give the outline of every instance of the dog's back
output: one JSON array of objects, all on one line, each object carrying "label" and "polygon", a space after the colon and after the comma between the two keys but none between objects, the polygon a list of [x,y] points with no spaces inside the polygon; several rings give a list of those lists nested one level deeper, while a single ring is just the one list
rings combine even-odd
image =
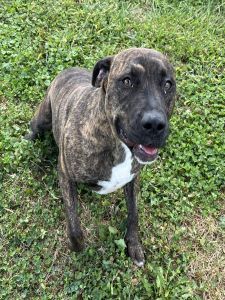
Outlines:
[{"label": "dog's back", "polygon": [[[71,68],[63,71],[55,78],[48,90],[46,97],[46,101],[50,103],[52,115],[52,129],[57,145],[59,142],[61,129],[65,126],[71,112],[78,104],[79,107],[79,101],[83,93],[87,100],[88,100],[87,94],[91,92],[95,89],[91,84],[91,73],[84,69],[78,68]],[[81,104],[85,107],[85,102]]]}]

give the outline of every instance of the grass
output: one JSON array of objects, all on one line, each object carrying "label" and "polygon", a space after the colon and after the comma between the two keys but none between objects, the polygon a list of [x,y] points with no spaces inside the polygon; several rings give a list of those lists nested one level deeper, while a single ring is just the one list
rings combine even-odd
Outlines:
[{"label": "grass", "polygon": [[[16,0],[2,2],[0,6],[0,30],[1,34],[0,137],[0,299],[202,299],[225,299],[224,231],[225,227],[224,192],[225,154],[224,134],[225,112],[225,49],[224,45],[225,23],[225,4],[223,0],[174,1],[159,0],[145,1],[77,1],[67,0],[29,1]],[[141,188],[139,204],[140,218],[140,231],[146,255],[146,266],[142,269],[136,268],[125,254],[123,240],[125,228],[126,209],[122,191],[102,197],[92,193],[83,186],[80,187],[81,221],[85,232],[87,244],[86,250],[81,254],[70,253],[66,245],[65,218],[57,181],[57,153],[51,135],[42,142],[29,143],[22,139],[28,128],[28,122],[54,76],[63,69],[76,65],[92,68],[97,60],[132,46],[154,48],[168,55],[177,69],[178,98],[171,125],[171,135],[158,163],[144,169],[141,176]]]},{"label": "grass", "polygon": [[[193,255],[188,267],[188,275],[192,278],[202,287],[203,293],[203,298],[208,299],[224,299],[224,293],[225,271],[224,240],[225,236],[224,231],[224,215],[219,221],[211,216],[204,217],[196,213],[192,219],[193,224],[190,224],[190,220],[183,224],[184,227],[186,243],[181,244],[183,251],[191,251]],[[196,234],[200,237],[196,239]],[[222,211],[224,212],[225,205]]]}]

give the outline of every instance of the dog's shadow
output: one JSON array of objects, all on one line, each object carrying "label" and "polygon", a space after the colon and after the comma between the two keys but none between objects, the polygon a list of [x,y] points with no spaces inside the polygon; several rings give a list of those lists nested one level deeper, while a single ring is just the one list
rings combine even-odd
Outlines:
[{"label": "dog's shadow", "polygon": [[33,180],[31,183],[32,188],[34,188],[37,193],[41,195],[42,198],[47,196],[47,198],[54,198],[61,202],[61,198],[58,183],[57,169],[58,155],[59,152],[53,136],[51,132],[48,132],[42,137],[34,141],[28,141],[29,145],[28,144],[29,154],[29,168],[32,175]]},{"label": "dog's shadow", "polygon": [[53,136],[52,133],[49,132],[45,134],[45,136],[34,142],[36,150],[38,148],[38,161],[37,165],[34,161],[34,169],[36,165],[36,169],[36,170],[42,173],[49,170],[49,168],[54,169],[58,168],[57,167],[57,163],[58,155],[59,152]]}]

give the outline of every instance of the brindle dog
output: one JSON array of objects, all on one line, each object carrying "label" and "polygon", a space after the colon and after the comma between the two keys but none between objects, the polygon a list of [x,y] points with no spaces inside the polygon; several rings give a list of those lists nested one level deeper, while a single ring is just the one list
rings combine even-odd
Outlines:
[{"label": "brindle dog", "polygon": [[77,211],[77,199],[76,184],[81,182],[87,184],[96,192],[104,194],[112,192],[123,186],[128,209],[126,240],[128,253],[134,262],[139,266],[144,266],[144,254],[138,238],[138,216],[136,202],[136,188],[137,176],[143,164],[149,164],[157,158],[158,150],[165,145],[169,129],[168,123],[174,107],[175,93],[176,87],[173,69],[165,56],[154,50],[142,48],[133,48],[121,52],[115,56],[107,57],[97,62],[92,73],[86,70],[78,68],[70,68],[60,73],[54,80],[49,87],[45,98],[31,121],[31,132],[27,135],[27,139],[33,140],[48,130],[52,130],[54,137],[59,149],[58,170],[59,180],[66,211],[69,242],[70,248],[77,251],[81,250],[84,245],[82,232]]}]

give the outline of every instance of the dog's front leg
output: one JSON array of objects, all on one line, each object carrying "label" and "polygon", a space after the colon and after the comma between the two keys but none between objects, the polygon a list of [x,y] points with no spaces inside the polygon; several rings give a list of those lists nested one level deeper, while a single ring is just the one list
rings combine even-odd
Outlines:
[{"label": "dog's front leg", "polygon": [[67,177],[59,168],[59,182],[62,195],[64,201],[67,223],[67,229],[69,241],[69,246],[71,250],[76,251],[80,251],[84,248],[83,235],[82,231],[81,231],[79,219],[78,214],[78,203],[76,187],[76,183],[71,181]]},{"label": "dog's front leg", "polygon": [[138,178],[136,178],[133,180],[124,187],[124,191],[126,199],[127,207],[128,211],[127,226],[127,232],[125,238],[128,250],[128,253],[136,265],[140,267],[144,265],[144,255],[141,244],[140,243],[138,237],[138,215],[136,199],[136,189],[138,182]]}]

